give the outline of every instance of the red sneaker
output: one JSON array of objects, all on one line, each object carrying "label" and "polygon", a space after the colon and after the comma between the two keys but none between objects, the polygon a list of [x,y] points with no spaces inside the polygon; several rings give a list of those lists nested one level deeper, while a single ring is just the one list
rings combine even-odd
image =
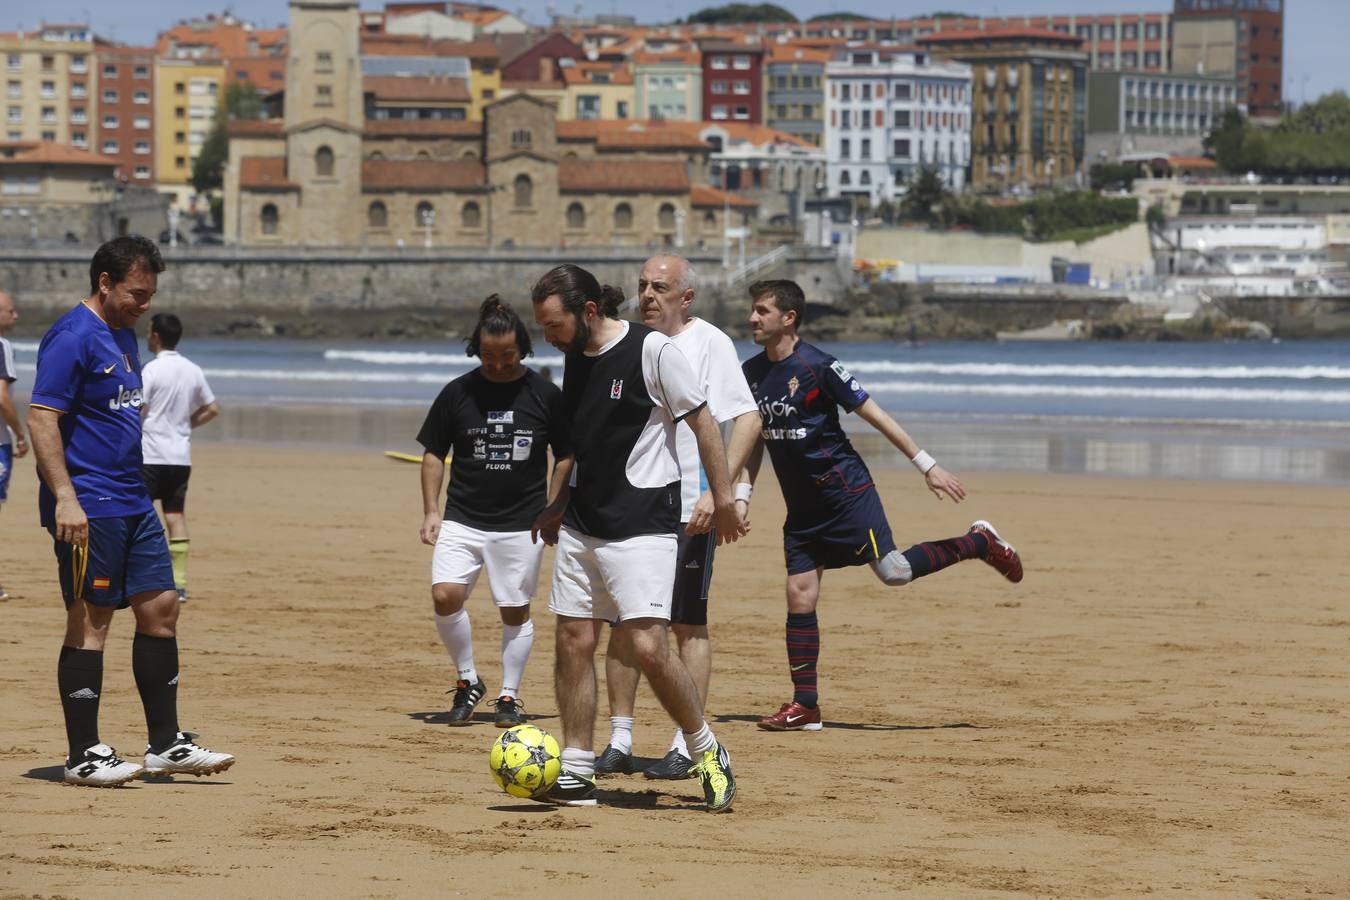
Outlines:
[{"label": "red sneaker", "polygon": [[795,701],[788,703],[784,703],[776,714],[761,718],[757,724],[760,729],[772,731],[816,731],[823,728],[820,707],[808,708]]},{"label": "red sneaker", "polygon": [[1019,555],[1013,546],[1002,539],[991,523],[984,520],[976,520],[968,531],[983,533],[989,542],[989,550],[983,560],[1005,577],[1009,582],[1018,583],[1023,579],[1023,567]]}]

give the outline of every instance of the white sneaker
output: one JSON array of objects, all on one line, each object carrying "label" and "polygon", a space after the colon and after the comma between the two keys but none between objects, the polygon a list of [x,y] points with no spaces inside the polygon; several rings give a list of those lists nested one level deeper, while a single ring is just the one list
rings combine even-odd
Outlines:
[{"label": "white sneaker", "polygon": [[161,753],[153,753],[147,746],[144,771],[147,776],[159,776],[177,774],[190,774],[196,776],[215,774],[226,770],[235,763],[235,758],[230,754],[211,751],[194,743],[197,734],[192,732],[178,732],[173,744]]},{"label": "white sneaker", "polygon": [[101,743],[86,749],[82,757],[74,761],[67,759],[64,774],[65,784],[100,787],[111,787],[121,785],[142,775],[146,771],[142,766],[119,758],[113,748]]}]

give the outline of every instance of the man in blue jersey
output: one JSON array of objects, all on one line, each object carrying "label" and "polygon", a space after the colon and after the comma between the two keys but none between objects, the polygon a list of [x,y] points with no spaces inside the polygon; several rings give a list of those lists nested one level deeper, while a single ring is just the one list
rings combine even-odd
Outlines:
[{"label": "man in blue jersey", "polygon": [[902,552],[897,550],[881,502],[867,467],[846,436],[839,422],[839,410],[857,413],[905,455],[925,477],[928,488],[939,500],[946,496],[959,503],[967,496],[958,478],[937,465],[887,413],[879,407],[839,361],[797,337],[806,305],[801,287],[789,280],[774,280],[750,285],[752,309],[749,319],[753,340],[765,350],[742,365],[762,416],[761,440],[747,464],[753,480],[766,445],[787,506],[784,541],[787,570],[787,653],[794,698],[758,722],[760,729],[779,731],[819,730],[823,727],[816,686],[820,638],[816,612],[823,570],[867,563],[887,585],[902,585],[966,559],[982,559],[1015,584],[1023,579],[1022,561],[987,521],[977,520],[963,536],[917,544]]},{"label": "man in blue jersey", "polygon": [[[41,477],[39,500],[40,520],[52,536],[68,621],[58,664],[58,680],[69,746],[63,780],[71,784],[104,787],[119,785],[142,775],[211,774],[231,767],[235,757],[197,746],[194,733],[180,731],[177,717],[178,655],[176,628],[179,608],[167,543],[142,480],[141,417],[143,390],[134,325],[148,310],[164,265],[156,244],[140,236],[122,236],[100,246],[90,265],[90,295],[54,324],[40,343],[28,425]],[[103,686],[103,651],[114,610],[131,606],[136,623],[131,662],[150,735],[143,765],[121,759],[98,735],[98,709]]]}]

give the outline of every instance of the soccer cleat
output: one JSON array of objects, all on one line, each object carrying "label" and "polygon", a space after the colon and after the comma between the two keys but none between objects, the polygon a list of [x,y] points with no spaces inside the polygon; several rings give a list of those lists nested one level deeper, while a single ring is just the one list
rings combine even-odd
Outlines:
[{"label": "soccer cleat", "polygon": [[183,588],[176,589],[178,603],[186,603],[189,597],[187,589]]},{"label": "soccer cleat", "polygon": [[736,783],[732,773],[729,753],[720,743],[702,754],[702,758],[690,771],[690,776],[697,775],[701,781],[707,806],[709,812],[720,812],[729,810],[736,793]]},{"label": "soccer cleat", "polygon": [[510,696],[504,695],[493,701],[495,709],[494,725],[499,728],[508,728],[525,723],[526,719],[522,702]]},{"label": "soccer cleat", "polygon": [[659,761],[643,770],[643,774],[646,778],[656,780],[682,780],[692,777],[693,761],[676,750],[672,749]]},{"label": "soccer cleat", "polygon": [[126,761],[117,756],[115,750],[108,745],[100,743],[85,750],[81,757],[73,762],[67,758],[63,779],[66,784],[99,787],[112,787],[121,785],[142,775],[146,770],[138,764]]},{"label": "soccer cleat", "polygon": [[985,535],[989,543],[989,549],[984,561],[1005,577],[1009,582],[1018,583],[1023,579],[1023,567],[1019,555],[1013,546],[1002,539],[991,523],[985,520],[978,520],[970,526],[969,532],[979,532]]},{"label": "soccer cleat", "polygon": [[456,683],[453,701],[448,717],[448,724],[458,726],[470,725],[474,709],[487,693],[486,684],[480,679],[476,684],[471,685],[465,680],[460,679]]},{"label": "soccer cleat", "polygon": [[822,730],[823,724],[819,707],[807,708],[795,700],[783,704],[777,713],[760,719],[757,724],[760,729],[772,731],[813,731]]},{"label": "soccer cleat", "polygon": [[595,795],[596,788],[594,777],[587,777],[563,770],[555,784],[544,794],[534,799],[540,802],[563,806],[597,806]]},{"label": "soccer cleat", "polygon": [[631,754],[619,750],[611,745],[607,745],[604,751],[596,758],[595,771],[597,775],[630,774],[636,771]]},{"label": "soccer cleat", "polygon": [[173,743],[165,750],[155,753],[148,746],[145,756],[145,776],[163,776],[179,774],[188,774],[196,776],[210,775],[225,771],[235,763],[235,758],[230,754],[212,751],[200,746],[194,742],[198,735],[192,732],[178,732]]}]

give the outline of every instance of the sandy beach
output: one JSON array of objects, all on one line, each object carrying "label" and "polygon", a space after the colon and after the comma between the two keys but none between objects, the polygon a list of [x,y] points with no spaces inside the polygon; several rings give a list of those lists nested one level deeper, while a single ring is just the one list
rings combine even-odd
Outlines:
[{"label": "sandy beach", "polygon": [[[647,782],[638,775],[603,779],[599,809],[555,809],[502,795],[487,774],[487,748],[498,732],[486,719],[464,729],[442,723],[453,673],[430,620],[429,549],[419,544],[417,468],[366,452],[203,443],[196,449],[190,502],[192,598],[180,623],[182,725],[240,759],[223,777],[143,782],[107,792],[60,785],[64,741],[54,675],[63,622],[49,540],[36,524],[33,460],[21,460],[0,523],[0,578],[13,597],[0,606],[4,648],[0,685],[0,896],[588,896],[716,894],[741,897],[918,896],[1346,896],[1350,881],[1350,556],[1343,544],[1350,486],[961,472],[972,498],[959,507],[931,499],[912,470],[877,471],[899,544],[961,533],[975,517],[990,518],[1024,555],[1027,580],[1013,587],[976,561],[902,589],[885,588],[864,568],[828,573],[822,605],[822,733],[764,734],[752,723],[789,696],[783,644],[781,500],[768,472],[755,497],[750,538],[719,553],[713,591],[714,676],[708,716],[733,757],[740,788],[733,814],[706,815],[696,782]],[[144,746],[143,720],[130,669],[131,615],[119,614],[108,646],[101,737],[132,757]],[[539,633],[523,690],[527,710],[544,729],[558,729],[551,679],[553,622],[542,596],[534,608]],[[499,685],[499,624],[483,586],[471,602],[481,671],[493,690]],[[644,686],[639,698],[636,752],[659,757],[671,726]]]}]

